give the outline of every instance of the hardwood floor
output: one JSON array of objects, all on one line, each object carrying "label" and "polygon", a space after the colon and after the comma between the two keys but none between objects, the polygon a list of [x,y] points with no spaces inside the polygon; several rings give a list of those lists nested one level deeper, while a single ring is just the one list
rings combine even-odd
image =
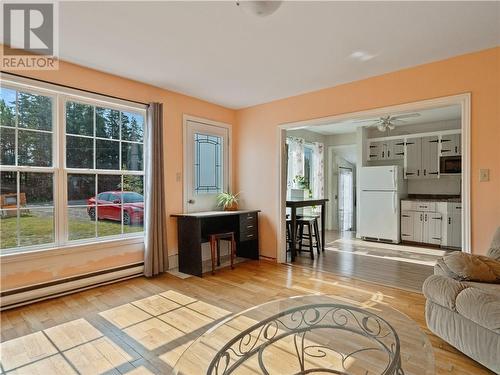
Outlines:
[{"label": "hardwood floor", "polygon": [[318,256],[315,252],[315,259],[311,259],[309,253],[301,253],[293,264],[329,272],[339,275],[357,278],[362,280],[412,291],[421,292],[422,284],[427,277],[433,274],[433,266],[437,258],[445,254],[447,250],[435,249],[430,249],[422,247],[394,245],[364,241],[354,238],[352,232],[346,232],[326,231],[325,236],[325,252]]},{"label": "hardwood floor", "polygon": [[224,269],[213,275],[183,279],[167,274],[153,279],[138,278],[6,311],[1,313],[1,372],[9,374],[33,373],[44,374],[68,374],[72,373],[91,374],[163,374],[170,373],[172,367],[190,342],[227,315],[274,299],[318,292],[336,296],[368,308],[383,304],[387,304],[408,315],[428,334],[435,351],[436,374],[478,375],[491,373],[428,331],[425,324],[424,311],[425,298],[421,294],[301,267],[294,267],[262,261],[250,261],[236,265],[236,270]]}]

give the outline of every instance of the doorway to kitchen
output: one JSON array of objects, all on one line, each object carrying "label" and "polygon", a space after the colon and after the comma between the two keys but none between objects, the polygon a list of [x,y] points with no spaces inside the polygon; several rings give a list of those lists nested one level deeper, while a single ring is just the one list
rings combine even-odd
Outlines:
[{"label": "doorway to kitchen", "polygon": [[[329,199],[327,214],[326,248],[324,253],[312,259],[306,255],[298,256],[294,264],[379,282],[413,290],[420,290],[421,284],[438,258],[450,250],[470,251],[470,96],[465,94],[338,116],[283,125],[280,134],[284,138],[300,130],[302,139],[308,137],[324,144],[329,156],[325,161],[325,184],[323,197]],[[348,147],[352,150],[354,165],[338,163],[340,155],[346,157]],[[282,180],[280,220],[283,224],[285,188],[283,172]],[[283,234],[278,242],[284,256],[285,252]]]}]

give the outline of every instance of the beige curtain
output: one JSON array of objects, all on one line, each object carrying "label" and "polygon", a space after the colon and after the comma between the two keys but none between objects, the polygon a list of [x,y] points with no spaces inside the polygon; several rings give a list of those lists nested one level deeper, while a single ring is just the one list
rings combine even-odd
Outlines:
[{"label": "beige curtain", "polygon": [[146,156],[146,204],[145,211],[146,215],[145,226],[145,243],[144,272],[145,276],[149,277],[157,275],[168,270],[168,260],[166,230],[166,211],[164,178],[163,123],[163,105],[159,103],[150,103],[148,108],[146,142],[145,148]]}]

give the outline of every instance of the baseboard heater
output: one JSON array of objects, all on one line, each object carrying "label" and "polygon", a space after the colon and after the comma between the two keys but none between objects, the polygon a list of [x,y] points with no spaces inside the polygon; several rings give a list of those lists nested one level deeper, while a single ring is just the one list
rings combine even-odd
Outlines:
[{"label": "baseboard heater", "polygon": [[5,291],[0,294],[0,311],[40,301],[65,295],[108,284],[132,278],[142,276],[144,268],[144,263],[140,262],[123,266],[80,275],[25,287]]}]

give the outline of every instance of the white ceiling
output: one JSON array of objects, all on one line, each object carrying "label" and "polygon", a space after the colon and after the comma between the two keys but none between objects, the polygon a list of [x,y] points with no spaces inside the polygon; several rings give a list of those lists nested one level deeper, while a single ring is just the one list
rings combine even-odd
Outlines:
[{"label": "white ceiling", "polygon": [[[398,128],[403,126],[434,123],[439,121],[456,120],[461,118],[461,107],[457,105],[443,107],[409,112],[410,113],[419,113],[418,117],[405,118],[405,119],[394,124]],[[359,118],[355,120],[347,120],[330,124],[311,126],[302,128],[304,129],[325,135],[345,134],[355,132],[357,127],[370,126],[372,123]],[[387,113],[386,115],[396,116],[404,113]],[[371,119],[375,122],[378,119],[371,117],[365,120]]]},{"label": "white ceiling", "polygon": [[72,62],[194,96],[232,108],[241,108],[368,77],[456,55],[500,45],[500,2],[286,2],[271,16],[263,18],[247,14],[235,5],[235,1],[217,2],[99,2],[83,1],[79,2],[61,2],[59,10],[60,28],[60,58]]}]

